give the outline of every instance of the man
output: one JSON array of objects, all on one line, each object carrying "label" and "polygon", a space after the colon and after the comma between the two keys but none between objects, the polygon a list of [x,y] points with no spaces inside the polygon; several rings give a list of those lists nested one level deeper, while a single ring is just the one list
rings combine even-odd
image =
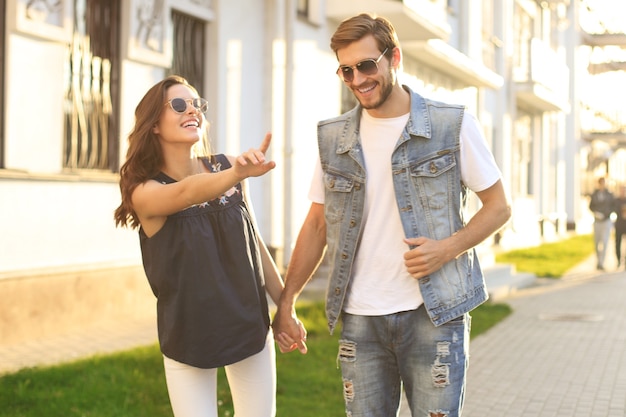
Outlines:
[{"label": "man", "polygon": [[619,189],[620,190],[619,195],[615,200],[615,205],[614,212],[616,213],[615,228],[615,248],[616,252],[617,266],[619,267],[621,266],[622,254],[621,246],[622,240],[623,235],[626,234],[626,185],[621,185]]},{"label": "man", "polygon": [[606,252],[613,224],[610,216],[615,207],[615,199],[612,193],[606,187],[606,183],[605,178],[600,177],[597,183],[597,187],[591,195],[589,208],[593,212],[594,218],[594,243],[597,261],[597,270],[604,270],[604,264],[606,256]]},{"label": "man", "polygon": [[[484,281],[473,247],[494,233],[509,219],[510,211],[497,167],[474,118],[463,112],[463,107],[430,101],[400,85],[397,77],[401,64],[401,51],[394,27],[384,18],[362,14],[342,22],[330,41],[339,63],[338,74],[360,103],[356,108],[336,118],[318,123],[319,160],[310,193],[311,207],[300,232],[286,273],[286,285],[272,326],[282,352],[297,349],[306,353],[305,335],[301,333],[293,304],[320,262],[325,250],[330,269],[326,309],[331,334],[341,316],[342,322],[338,358],[342,370],[346,415],[353,417],[396,416],[403,384],[413,416],[459,416],[462,406],[468,357],[469,311],[488,299]],[[462,216],[467,188],[475,190],[483,206],[466,225]]]}]

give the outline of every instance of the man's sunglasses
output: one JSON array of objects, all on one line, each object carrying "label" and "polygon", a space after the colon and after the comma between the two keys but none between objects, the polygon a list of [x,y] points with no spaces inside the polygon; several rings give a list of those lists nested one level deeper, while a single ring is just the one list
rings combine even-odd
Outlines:
[{"label": "man's sunglasses", "polygon": [[189,104],[193,106],[198,112],[205,113],[208,109],[208,100],[201,98],[191,98],[187,99],[179,98],[174,98],[167,101],[164,105],[169,105],[173,111],[179,114],[184,114],[187,110]]},{"label": "man's sunglasses", "polygon": [[341,77],[344,82],[349,82],[353,81],[354,77],[354,69],[358,70],[361,74],[370,76],[371,75],[375,75],[378,71],[378,64],[382,58],[388,50],[388,48],[386,48],[377,59],[366,59],[357,63],[356,65],[352,66],[344,65],[340,65],[337,70],[337,74]]}]

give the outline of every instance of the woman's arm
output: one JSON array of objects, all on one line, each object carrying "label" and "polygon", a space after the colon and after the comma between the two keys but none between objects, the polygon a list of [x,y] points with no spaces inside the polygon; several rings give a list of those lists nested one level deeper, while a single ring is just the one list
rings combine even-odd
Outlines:
[{"label": "woman's arm", "polygon": [[278,268],[270,254],[266,245],[259,233],[256,217],[252,203],[249,196],[248,185],[248,181],[242,181],[242,192],[243,198],[246,204],[252,220],[254,228],[257,232],[257,241],[260,252],[263,272],[265,280],[266,290],[273,301],[277,304],[284,287],[284,284]]},{"label": "woman's arm", "polygon": [[265,244],[262,238],[259,235],[258,242],[261,253],[262,264],[265,280],[266,290],[275,304],[278,304],[281,295],[284,288],[284,283],[278,269]]},{"label": "woman's arm", "polygon": [[204,173],[192,175],[172,184],[162,184],[153,180],[149,180],[137,187],[132,194],[132,202],[133,208],[143,222],[152,218],[165,217],[180,211],[193,205],[202,203],[218,197],[227,191],[236,184],[249,177],[263,175],[275,167],[274,161],[265,161],[265,155],[271,140],[271,134],[267,133],[259,149],[251,149],[237,157],[230,157],[232,168],[214,173]]}]

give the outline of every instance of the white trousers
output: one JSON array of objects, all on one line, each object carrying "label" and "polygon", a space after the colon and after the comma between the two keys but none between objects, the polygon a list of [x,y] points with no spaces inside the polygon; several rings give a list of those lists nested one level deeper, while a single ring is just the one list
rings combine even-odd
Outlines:
[{"label": "white trousers", "polygon": [[[274,417],[276,413],[276,373],[274,340],[270,330],[265,347],[261,352],[243,360],[225,367],[226,376],[229,384],[234,406],[234,417]],[[164,364],[166,380],[171,405],[175,417],[218,417],[217,392],[217,368],[209,369],[196,368],[173,360],[164,356]]]}]

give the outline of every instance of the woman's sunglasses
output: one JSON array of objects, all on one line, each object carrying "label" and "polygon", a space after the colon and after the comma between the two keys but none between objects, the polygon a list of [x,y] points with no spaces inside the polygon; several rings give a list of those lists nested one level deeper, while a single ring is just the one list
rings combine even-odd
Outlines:
[{"label": "woman's sunglasses", "polygon": [[357,63],[356,65],[352,66],[344,65],[340,65],[337,70],[337,74],[341,77],[344,82],[349,82],[353,81],[354,77],[354,70],[358,70],[362,74],[370,76],[371,75],[375,75],[378,71],[378,64],[382,58],[388,50],[388,48],[386,48],[377,59],[366,59]]},{"label": "woman's sunglasses", "polygon": [[169,105],[173,111],[179,114],[184,114],[187,110],[189,104],[193,106],[198,112],[205,113],[208,109],[208,100],[201,98],[191,98],[187,99],[179,98],[174,98],[167,101],[164,105]]}]

